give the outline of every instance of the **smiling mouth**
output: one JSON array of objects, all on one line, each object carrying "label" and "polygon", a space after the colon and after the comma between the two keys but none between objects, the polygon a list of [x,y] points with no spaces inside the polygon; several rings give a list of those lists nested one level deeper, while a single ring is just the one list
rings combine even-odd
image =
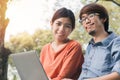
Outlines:
[{"label": "smiling mouth", "polygon": [[63,36],[65,35],[63,33],[59,33],[56,35]]},{"label": "smiling mouth", "polygon": [[94,23],[90,23],[90,24],[87,25],[90,26],[94,25]]},{"label": "smiling mouth", "polygon": [[86,28],[91,29],[91,27],[95,24],[93,23],[90,24],[86,26],[88,27]]}]

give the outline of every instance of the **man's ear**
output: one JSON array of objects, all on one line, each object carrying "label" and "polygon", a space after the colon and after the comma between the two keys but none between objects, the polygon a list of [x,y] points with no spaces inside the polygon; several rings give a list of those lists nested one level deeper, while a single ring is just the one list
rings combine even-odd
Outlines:
[{"label": "man's ear", "polygon": [[100,20],[103,22],[101,23],[106,23],[104,22],[108,19],[105,18]]}]

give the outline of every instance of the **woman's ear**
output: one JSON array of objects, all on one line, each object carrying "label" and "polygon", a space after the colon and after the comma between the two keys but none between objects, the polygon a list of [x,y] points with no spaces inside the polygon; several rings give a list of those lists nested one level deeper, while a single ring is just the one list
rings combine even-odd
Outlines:
[{"label": "woman's ear", "polygon": [[51,20],[50,23],[51,26],[53,24]]},{"label": "woman's ear", "polygon": [[50,23],[51,29],[53,25],[52,21],[51,20]]},{"label": "woman's ear", "polygon": [[51,30],[53,25],[52,21],[51,20],[50,22]]}]

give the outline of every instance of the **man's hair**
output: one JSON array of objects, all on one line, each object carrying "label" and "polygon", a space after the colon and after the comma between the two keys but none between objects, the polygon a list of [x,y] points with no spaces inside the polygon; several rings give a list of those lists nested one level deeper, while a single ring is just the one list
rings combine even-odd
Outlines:
[{"label": "man's hair", "polygon": [[108,12],[105,7],[99,4],[95,3],[91,3],[89,4],[88,4],[82,8],[80,12],[79,17],[81,19],[83,14],[85,14],[98,13],[101,20],[102,19],[106,19],[106,21],[104,23],[104,28],[106,32],[108,32],[109,26],[109,17]]}]

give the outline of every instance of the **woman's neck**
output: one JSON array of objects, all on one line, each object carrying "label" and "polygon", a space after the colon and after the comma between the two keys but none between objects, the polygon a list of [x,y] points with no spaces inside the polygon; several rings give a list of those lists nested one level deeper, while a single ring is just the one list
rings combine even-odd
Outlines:
[{"label": "woman's neck", "polygon": [[65,44],[70,41],[69,40],[68,38],[62,41],[56,41],[58,40],[53,41],[53,43],[59,46],[60,45]]},{"label": "woman's neck", "polygon": [[65,45],[66,47],[66,44],[71,40],[67,39],[66,40],[61,42],[57,41],[53,41],[51,45],[54,50],[54,51],[58,51],[61,50]]}]

